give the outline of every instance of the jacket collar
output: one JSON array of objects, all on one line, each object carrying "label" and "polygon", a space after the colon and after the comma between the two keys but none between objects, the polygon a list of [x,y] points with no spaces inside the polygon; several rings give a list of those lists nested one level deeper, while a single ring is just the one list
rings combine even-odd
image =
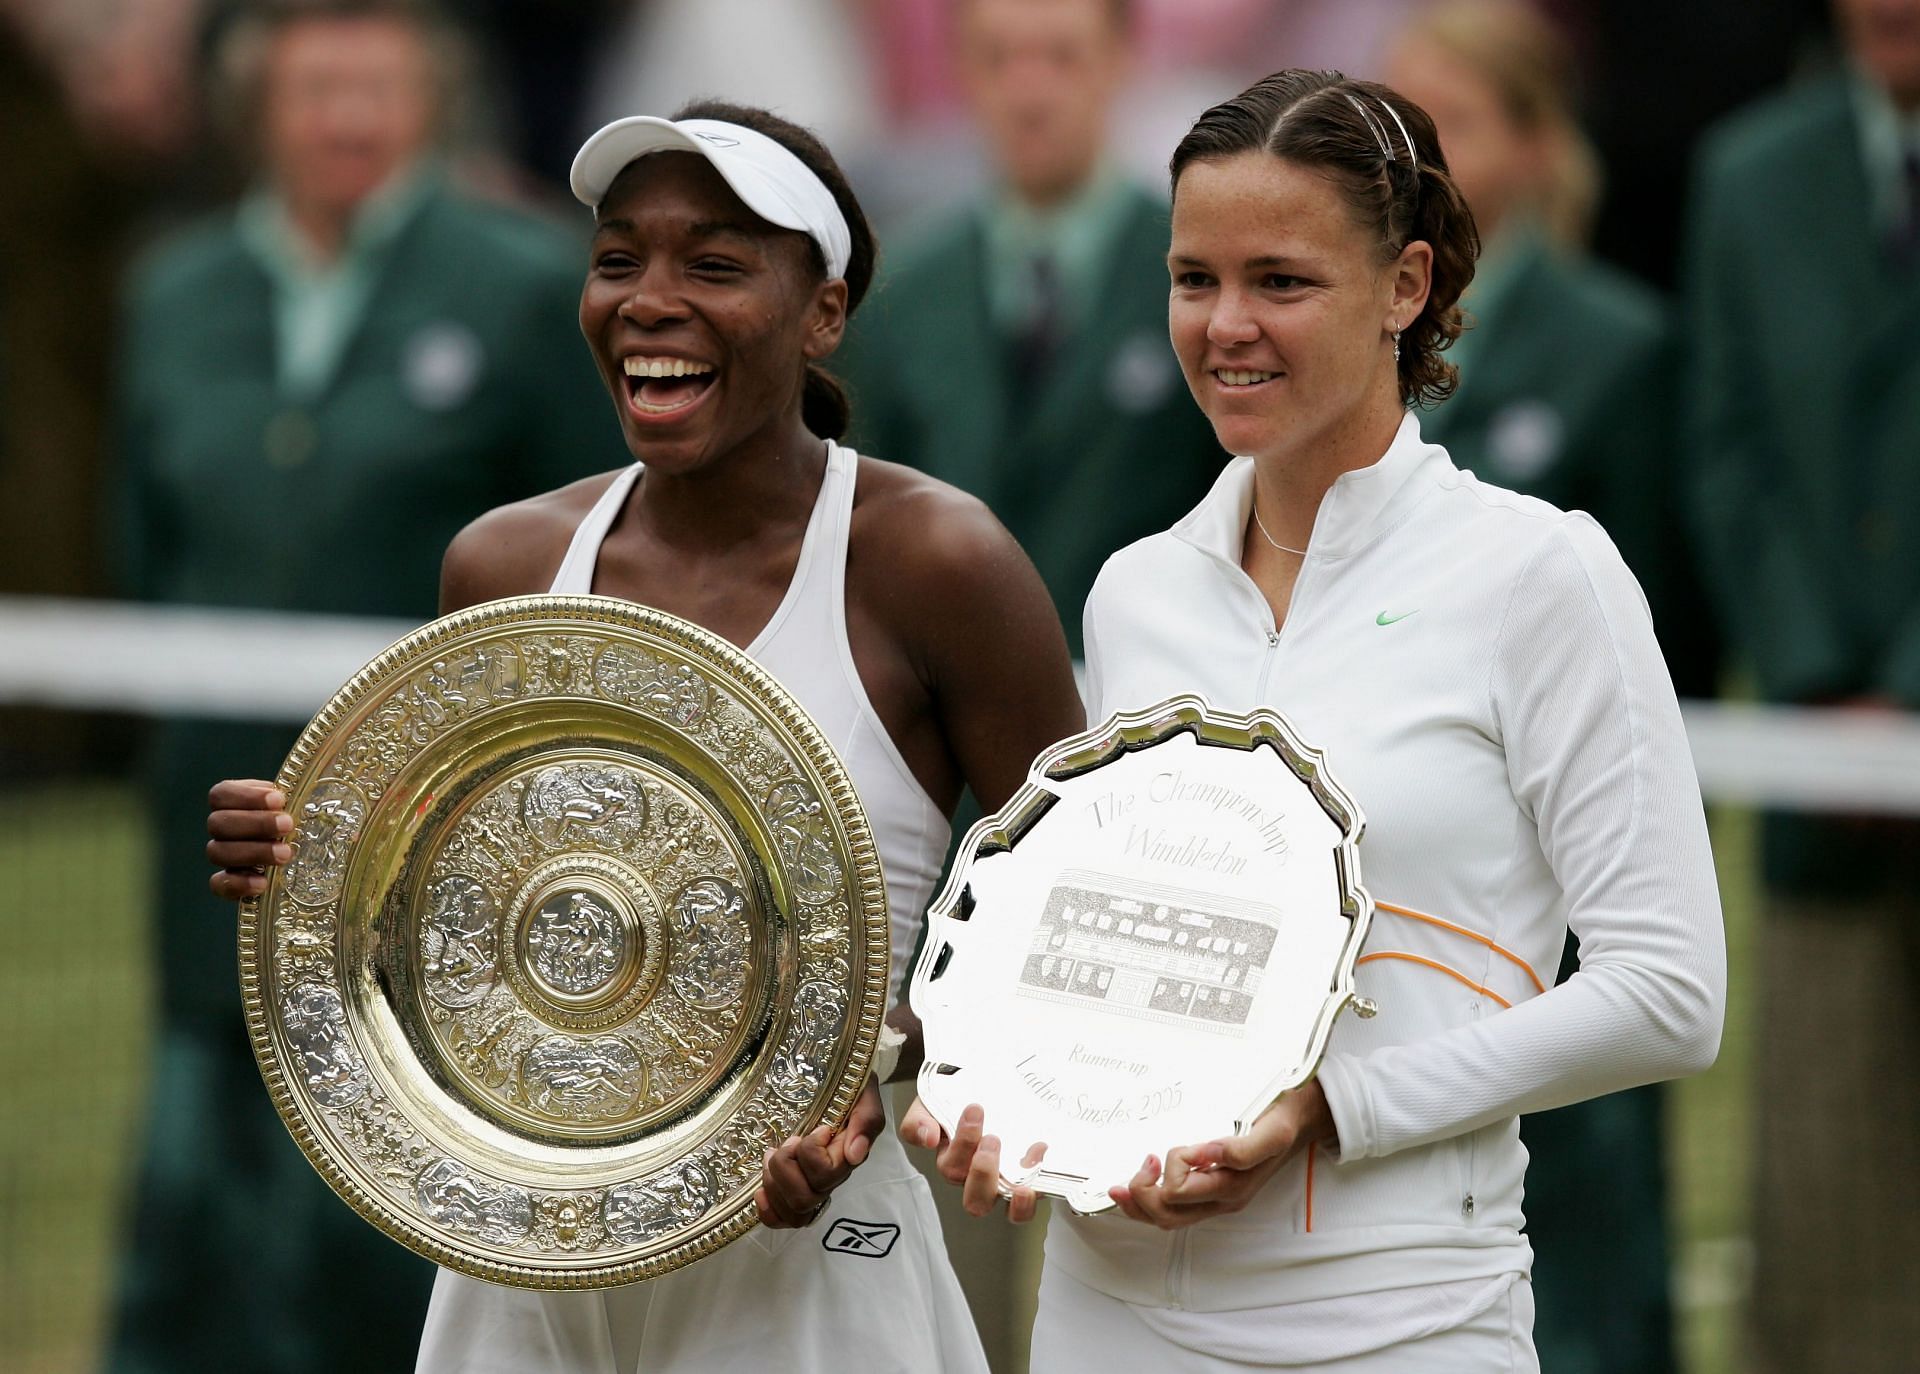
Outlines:
[{"label": "jacket collar", "polygon": [[[1307,548],[1309,558],[1342,558],[1359,551],[1421,495],[1430,483],[1409,481],[1424,470],[1453,469],[1444,448],[1422,441],[1417,415],[1408,410],[1386,452],[1372,465],[1340,474],[1322,500]],[[1239,567],[1252,506],[1254,483],[1254,460],[1248,457],[1232,458],[1203,501],[1171,530],[1176,538]]]}]

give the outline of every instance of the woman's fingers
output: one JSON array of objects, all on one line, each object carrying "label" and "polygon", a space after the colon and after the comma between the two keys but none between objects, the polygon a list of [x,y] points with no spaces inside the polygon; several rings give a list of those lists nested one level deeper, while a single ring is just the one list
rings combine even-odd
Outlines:
[{"label": "woman's fingers", "polygon": [[207,860],[220,870],[209,878],[210,891],[225,900],[238,901],[263,893],[267,884],[265,869],[290,862],[293,851],[287,840],[295,824],[285,810],[286,796],[275,784],[259,779],[238,779],[218,782],[209,791]]},{"label": "woman's fingers", "polygon": [[962,1183],[962,1205],[968,1213],[975,1216],[985,1216],[993,1210],[999,1199],[1000,1167],[1000,1143],[997,1137],[989,1135],[980,1139]]},{"label": "woman's fingers", "polygon": [[866,1134],[849,1134],[843,1138],[843,1157],[849,1167],[857,1167],[864,1163],[870,1152],[873,1136]]},{"label": "woman's fingers", "polygon": [[1110,1189],[1109,1193],[1126,1215],[1136,1220],[1151,1222],[1152,1218],[1143,1205],[1143,1199],[1154,1193],[1161,1175],[1161,1164],[1156,1156],[1149,1154],[1127,1185]]},{"label": "woman's fingers", "polygon": [[1177,1230],[1237,1209],[1230,1206],[1212,1202],[1183,1206],[1171,1206],[1163,1196],[1155,1196],[1146,1201],[1145,1206],[1151,1223],[1163,1230]]},{"label": "woman's fingers", "polygon": [[796,1148],[794,1157],[810,1191],[818,1198],[823,1198],[850,1175],[852,1165],[845,1160],[844,1153],[827,1128],[822,1127],[801,1139]]},{"label": "woman's fingers", "polygon": [[229,869],[249,869],[290,862],[293,853],[285,838],[293,829],[293,819],[283,811],[232,809],[213,810],[208,817],[207,831],[210,837],[206,850],[209,861],[219,867]]},{"label": "woman's fingers", "polygon": [[[1032,1186],[1018,1185],[1012,1189],[1008,1202],[1008,1215],[1010,1220],[1016,1223],[1029,1222],[1037,1212],[1038,1196]],[[1033,1142],[1021,1159],[1021,1167],[1029,1170],[1043,1162],[1047,1149],[1046,1142]]]},{"label": "woman's fingers", "polygon": [[1211,1203],[1233,1204],[1244,1201],[1246,1196],[1256,1184],[1248,1173],[1228,1168],[1207,1171],[1195,1171],[1188,1174],[1178,1189],[1168,1185],[1160,1191],[1170,1207],[1181,1209]]},{"label": "woman's fingers", "polygon": [[[900,1123],[899,1134],[907,1143],[929,1148],[938,1146],[937,1165],[943,1178],[962,1187],[962,1204],[971,1215],[984,1216],[994,1210],[1000,1199],[1000,1143],[997,1138],[984,1135],[984,1109],[976,1104],[965,1108],[950,1139],[925,1105],[917,1098]],[[1038,1197],[1033,1188],[1022,1186],[1013,1188],[1008,1199],[1008,1219],[1020,1224],[1031,1220],[1037,1212]],[[1022,1168],[1030,1168],[1042,1162],[1047,1148],[1045,1142],[1034,1142],[1022,1158]]]},{"label": "woman's fingers", "polygon": [[937,1161],[940,1174],[950,1183],[963,1186],[970,1174],[975,1155],[982,1141],[984,1125],[984,1109],[977,1105],[970,1105],[963,1112],[957,1123],[949,1144],[940,1151]]},{"label": "woman's fingers", "polygon": [[1117,1186],[1109,1189],[1109,1196],[1116,1204],[1123,1214],[1136,1221],[1151,1224],[1151,1220],[1135,1199],[1131,1188],[1127,1186]]},{"label": "woman's fingers", "polygon": [[1124,1214],[1133,1219],[1167,1230],[1176,1230],[1213,1216],[1236,1210],[1238,1205],[1211,1201],[1177,1204],[1172,1201],[1158,1184],[1136,1183],[1110,1189],[1109,1195]]},{"label": "woman's fingers", "polygon": [[928,1149],[936,1149],[941,1146],[945,1133],[938,1122],[917,1096],[900,1123],[899,1134],[904,1143]]},{"label": "woman's fingers", "polygon": [[267,881],[265,874],[247,869],[229,869],[214,873],[210,879],[209,886],[214,895],[224,900],[239,901],[264,892]]},{"label": "woman's fingers", "polygon": [[870,1075],[851,1111],[846,1125],[836,1138],[836,1153],[844,1158],[848,1168],[856,1167],[865,1161],[874,1140],[886,1126],[885,1110],[877,1083]]},{"label": "woman's fingers", "polygon": [[768,1154],[764,1164],[762,1191],[767,1195],[767,1209],[773,1215],[769,1225],[792,1227],[804,1225],[812,1219],[825,1199],[823,1194],[815,1191],[806,1176],[798,1157],[802,1142],[790,1139]]},{"label": "woman's fingers", "polygon": [[1168,1193],[1178,1192],[1196,1166],[1195,1147],[1182,1146],[1168,1150],[1161,1186]]},{"label": "woman's fingers", "polygon": [[803,1142],[797,1138],[790,1138],[770,1152],[765,1162],[766,1183],[774,1193],[776,1202],[796,1203],[801,1211],[818,1200],[799,1157]]},{"label": "woman's fingers", "polygon": [[1252,1169],[1276,1157],[1292,1154],[1293,1134],[1290,1123],[1275,1125],[1262,1122],[1256,1124],[1253,1132],[1245,1136],[1230,1137],[1193,1147],[1192,1156],[1194,1168],[1220,1168],[1232,1170]]},{"label": "woman's fingers", "polygon": [[873,1135],[884,1126],[884,1109],[870,1079],[844,1130],[837,1132],[823,1125],[803,1137],[791,1138],[769,1153],[765,1162],[763,1191],[767,1199],[765,1207],[756,1202],[764,1217],[769,1212],[777,1218],[773,1225],[803,1226],[812,1222],[831,1195],[868,1156]]},{"label": "woman's fingers", "polygon": [[293,818],[284,811],[232,809],[215,810],[209,814],[207,830],[210,837],[217,840],[273,842],[289,834],[293,828]]},{"label": "woman's fingers", "polygon": [[805,1226],[814,1218],[811,1210],[803,1210],[797,1213],[787,1203],[777,1200],[775,1191],[764,1183],[755,1193],[755,1206],[760,1222],[771,1229],[797,1229]]},{"label": "woman's fingers", "polygon": [[245,870],[262,868],[268,865],[284,865],[292,859],[292,849],[285,843],[253,841],[209,840],[205,850],[209,862],[220,869]]},{"label": "woman's fingers", "polygon": [[208,803],[210,811],[234,810],[265,811],[283,811],[287,805],[285,795],[273,782],[255,779],[229,779],[217,783],[210,789]]}]

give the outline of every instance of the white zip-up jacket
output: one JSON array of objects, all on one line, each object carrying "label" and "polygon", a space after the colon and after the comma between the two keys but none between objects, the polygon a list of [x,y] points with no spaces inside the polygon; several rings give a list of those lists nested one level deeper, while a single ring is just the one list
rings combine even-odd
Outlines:
[{"label": "white zip-up jacket", "polygon": [[[1176,526],[1114,554],[1089,595],[1085,621],[1091,719],[1196,690],[1221,709],[1277,708],[1317,747],[1366,815],[1360,874],[1379,906],[1355,978],[1379,1016],[1340,1018],[1319,1073],[1338,1128],[1339,1150],[1306,1152],[1273,1177],[1246,1211],[1168,1234],[1117,1215],[1054,1220],[1047,1259],[1097,1290],[1139,1305],[1216,1313],[1378,1293],[1381,1320],[1434,1323],[1433,1302],[1393,1303],[1390,1289],[1493,1293],[1495,1280],[1528,1271],[1517,1116],[1708,1067],[1716,1056],[1725,995],[1724,943],[1713,863],[1688,743],[1642,593],[1611,543],[1591,518],[1481,483],[1425,441],[1410,413],[1379,463],[1341,475],[1324,498],[1283,625],[1239,564],[1254,486],[1251,459],[1233,459],[1204,502]],[[1569,926],[1581,939],[1582,969],[1563,986],[1551,987]],[[1657,1199],[1617,1198],[1617,1206],[1657,1206]]]}]

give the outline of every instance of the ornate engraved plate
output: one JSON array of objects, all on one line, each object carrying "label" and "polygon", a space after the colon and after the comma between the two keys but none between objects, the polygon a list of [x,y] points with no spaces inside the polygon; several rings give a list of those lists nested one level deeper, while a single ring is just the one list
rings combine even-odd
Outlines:
[{"label": "ornate engraved plate", "polygon": [[[1357,846],[1364,823],[1358,808],[1284,718],[1270,711],[1228,716],[1190,695],[1114,719],[1047,752],[1007,806],[973,826],[930,918],[930,931],[912,980],[911,1003],[923,1022],[926,1051],[919,1096],[950,1131],[967,1104],[980,1103],[1003,1148],[1002,1190],[1027,1184],[1088,1214],[1112,1207],[1106,1190],[1133,1177],[1145,1155],[1245,1131],[1264,1107],[1314,1073],[1338,1012],[1354,1000],[1352,972],[1374,908],[1359,880]],[[1041,1163],[1023,1168],[1029,1144],[1046,1143]]]},{"label": "ornate engraved plate", "polygon": [[278,778],[294,815],[293,858],[241,912],[241,982],[255,1051],[277,1108],[311,1161],[343,1198],[391,1236],[439,1263],[498,1283],[547,1288],[611,1286],[657,1275],[710,1253],[751,1228],[764,1150],[823,1122],[842,1123],[866,1078],[884,1004],[888,964],[886,895],[868,824],[844,769],[819,731],[785,690],[732,645],[672,617],[609,598],[526,597],[492,603],[439,620],[392,646],[343,688],[305,731]]}]

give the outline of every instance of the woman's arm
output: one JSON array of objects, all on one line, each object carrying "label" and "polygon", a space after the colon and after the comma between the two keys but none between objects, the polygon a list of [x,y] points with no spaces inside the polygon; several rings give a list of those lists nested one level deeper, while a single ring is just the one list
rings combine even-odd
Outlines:
[{"label": "woman's arm", "polygon": [[1572,517],[1549,536],[1514,585],[1488,676],[1488,696],[1506,750],[1509,787],[1533,820],[1541,850],[1566,896],[1569,924],[1581,940],[1582,969],[1565,984],[1483,1020],[1361,1055],[1328,1053],[1315,1080],[1277,1101],[1248,1135],[1170,1150],[1165,1165],[1151,1158],[1114,1200],[1134,1218],[1171,1229],[1243,1207],[1285,1161],[1316,1140],[1348,1159],[1376,1157],[1451,1137],[1514,1116],[1705,1068],[1717,1053],[1725,986],[1724,946],[1713,864],[1690,751],[1641,592],[1606,537],[1585,517]]},{"label": "woman's arm", "polygon": [[1533,818],[1540,848],[1565,894],[1569,925],[1581,942],[1581,968],[1568,982],[1482,1021],[1360,1056],[1329,1054],[1320,1072],[1346,1158],[1378,1157],[1466,1132],[1517,1114],[1545,1110],[1620,1089],[1705,1070],[1717,1055],[1725,996],[1724,938],[1713,861],[1688,740],[1639,589],[1605,536],[1585,517],[1570,517],[1545,541],[1515,585],[1491,668],[1489,690],[1514,795]]},{"label": "woman's arm", "polygon": [[1035,759],[1057,742],[1085,729],[1086,718],[1058,614],[1034,565],[1001,523],[971,497],[954,501],[933,530],[924,530],[914,537],[913,557],[905,566],[907,594],[917,605],[919,653],[939,725],[958,767],[959,778],[989,813],[1004,804],[1025,780]]},{"label": "woman's arm", "polygon": [[[899,525],[909,536],[897,551],[903,577],[896,585],[898,603],[912,618],[901,622],[918,648],[919,669],[961,780],[989,813],[1005,803],[1023,782],[1034,760],[1059,741],[1084,729],[1086,719],[1057,612],[1035,568],[1004,527],[978,502],[949,491],[927,499],[922,518]],[[907,1143],[938,1149],[940,1173],[963,1190],[963,1201],[971,1213],[984,1214],[998,1203],[1000,1141],[985,1133],[979,1108],[964,1113],[951,1139],[917,1102],[899,1127]],[[1010,1201],[1014,1220],[1030,1219],[1037,1201],[1030,1190],[1022,1190]],[[916,1020],[911,1060],[919,1061]]]},{"label": "woman's arm", "polygon": [[[961,787],[970,788],[986,809],[996,809],[1018,788],[1035,756],[1085,723],[1063,635],[1049,595],[1025,553],[979,501],[920,475],[869,461],[861,471],[862,493],[849,560],[849,627],[864,680],[884,723],[931,797],[949,806]],[[785,1142],[771,1154],[757,1202],[763,1223],[804,1225],[864,1156],[885,1120],[876,1086],[870,1084],[845,1128]],[[907,1037],[893,1076],[910,1076],[921,1059],[919,1021],[903,1003],[888,1022]]]}]

